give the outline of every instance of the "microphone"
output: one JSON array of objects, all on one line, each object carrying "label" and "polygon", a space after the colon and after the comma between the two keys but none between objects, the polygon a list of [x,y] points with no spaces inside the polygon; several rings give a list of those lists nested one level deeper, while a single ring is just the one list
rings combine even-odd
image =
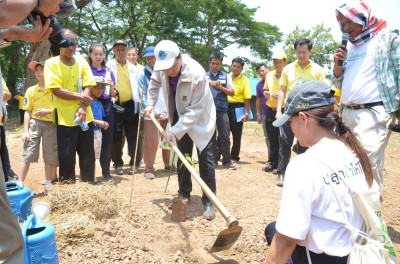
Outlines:
[{"label": "microphone", "polygon": [[[343,33],[342,36],[342,45],[344,45],[345,46],[344,51],[346,51],[347,41],[348,43],[349,38],[349,34],[347,33]],[[343,66],[343,61],[341,60],[338,61],[338,66],[341,67]]]}]

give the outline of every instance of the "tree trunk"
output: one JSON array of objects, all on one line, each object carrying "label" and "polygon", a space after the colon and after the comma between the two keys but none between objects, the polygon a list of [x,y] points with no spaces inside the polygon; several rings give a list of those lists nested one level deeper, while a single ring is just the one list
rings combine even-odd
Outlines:
[{"label": "tree trunk", "polygon": [[[31,61],[46,61],[50,56],[49,50],[50,42],[48,41],[42,41],[44,42],[35,43],[31,43],[30,46],[30,50],[27,56],[26,61],[26,66],[27,64],[28,66]],[[38,82],[35,76],[34,71],[30,70],[27,66],[26,75],[25,86],[25,90],[30,87],[34,85]]]},{"label": "tree trunk", "polygon": [[213,28],[214,26],[212,18],[209,17],[208,20],[208,27],[207,38],[207,42],[206,46],[208,49],[212,49],[213,47]]},{"label": "tree trunk", "polygon": [[[22,67],[19,63],[21,55],[22,49],[22,43],[18,42],[15,42],[14,45],[16,45],[15,55],[11,58],[9,66],[7,73],[7,82],[6,84],[9,90],[12,95],[15,95],[22,91],[17,91],[16,87],[17,81],[17,77],[16,79],[18,67]],[[12,104],[14,104],[13,101]]]}]

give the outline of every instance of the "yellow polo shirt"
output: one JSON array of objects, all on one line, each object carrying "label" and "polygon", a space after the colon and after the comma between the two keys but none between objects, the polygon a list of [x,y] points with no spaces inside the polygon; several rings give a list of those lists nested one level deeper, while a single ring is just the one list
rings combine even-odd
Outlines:
[{"label": "yellow polo shirt", "polygon": [[[266,90],[270,92],[271,94],[279,91],[280,89],[280,79],[281,77],[279,75],[279,79],[276,75],[276,69],[275,71],[269,72],[266,77],[266,81],[264,86],[264,90]],[[276,110],[277,106],[278,100],[274,98],[270,97],[265,104],[271,108],[275,108]],[[282,106],[283,109],[285,106],[285,101]]]},{"label": "yellow polo shirt", "polygon": [[305,81],[316,80],[325,82],[325,74],[323,68],[319,65],[310,60],[310,64],[303,69],[301,67],[296,61],[288,65],[283,69],[281,78],[280,83],[281,86],[286,86],[287,88],[285,101],[290,92],[297,83],[301,80]]},{"label": "yellow polo shirt", "polygon": [[35,113],[41,108],[48,109],[52,109],[53,107],[52,94],[40,88],[39,84],[35,84],[37,85],[31,87],[27,89],[25,96],[26,99],[23,105],[23,109],[32,111],[32,118],[48,122],[52,122],[52,117],[50,114],[42,118],[35,116]]},{"label": "yellow polo shirt", "polygon": [[117,61],[117,90],[119,91],[119,95],[121,102],[125,102],[131,100],[132,98],[132,91],[130,83],[129,75],[128,62],[123,66],[119,63]]},{"label": "yellow polo shirt", "polygon": [[17,97],[17,99],[19,103],[19,109],[23,109],[24,99],[25,97],[20,95],[20,96]]},{"label": "yellow polo shirt", "polygon": [[[0,104],[0,125],[1,127],[3,125],[2,121],[4,113],[2,112],[4,112]],[[8,87],[6,85],[6,83],[5,83],[3,78],[1,78],[2,85],[3,89],[3,91],[9,91]]]},{"label": "yellow polo shirt", "polygon": [[[244,103],[244,100],[249,99],[251,99],[251,92],[249,79],[243,74],[239,74],[241,75],[239,76],[233,80],[234,90],[234,96],[228,96],[228,102],[231,103]],[[232,74],[231,72],[231,76],[232,78]]]},{"label": "yellow polo shirt", "polygon": [[[46,62],[44,69],[45,83],[46,91],[52,93],[52,89],[57,88],[62,88],[74,92],[79,92],[78,86],[84,87],[96,85],[90,66],[84,58],[79,56],[74,56],[75,60],[75,64],[72,66],[68,66],[61,62],[59,56],[48,59]],[[66,100],[53,95],[53,120],[55,120],[55,110],[57,113],[58,125],[69,126],[78,126],[74,123],[75,115],[81,104],[81,100]],[[86,112],[86,122],[93,122],[93,116],[91,107],[87,107]]]}]

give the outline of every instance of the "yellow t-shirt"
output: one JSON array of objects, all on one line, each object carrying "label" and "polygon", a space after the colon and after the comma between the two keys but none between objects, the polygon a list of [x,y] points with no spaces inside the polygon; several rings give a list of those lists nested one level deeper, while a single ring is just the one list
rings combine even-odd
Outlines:
[{"label": "yellow t-shirt", "polygon": [[283,70],[280,82],[280,86],[287,86],[286,95],[286,99],[289,93],[297,83],[301,80],[305,81],[316,80],[325,82],[325,74],[323,68],[319,65],[311,61],[309,65],[307,65],[303,70],[297,61],[296,61],[286,66]]},{"label": "yellow t-shirt", "polygon": [[[74,92],[80,92],[80,88],[83,89],[84,87],[96,85],[90,66],[84,58],[79,56],[74,56],[75,60],[75,64],[72,66],[68,66],[61,62],[59,56],[48,59],[46,62],[44,69],[45,83],[46,91],[52,93],[52,89],[57,88],[62,88]],[[77,126],[74,122],[76,113],[81,104],[81,100],[66,100],[53,95],[53,119],[55,122],[55,111],[57,111],[58,124],[65,126]],[[86,112],[86,122],[93,122],[93,116],[91,107],[87,107]]]},{"label": "yellow t-shirt", "polygon": [[[268,90],[271,94],[279,91],[280,89],[280,80],[281,76],[279,76],[279,79],[276,75],[276,69],[275,71],[269,72],[266,77],[266,81],[264,86],[264,90]],[[277,106],[278,100],[274,98],[270,97],[265,104],[271,108],[277,108]],[[283,103],[282,108],[284,108],[285,107],[285,103]]]},{"label": "yellow t-shirt", "polygon": [[[243,74],[239,74],[241,75],[239,76],[233,80],[234,90],[234,97],[228,96],[228,102],[231,103],[244,103],[244,100],[249,99],[251,99],[251,92],[249,79]],[[232,78],[232,74],[231,72],[231,76]]]},{"label": "yellow t-shirt", "polygon": [[20,96],[17,97],[17,99],[19,103],[19,109],[23,109],[24,99],[25,97],[20,95]]},{"label": "yellow t-shirt", "polygon": [[37,85],[31,87],[27,89],[25,96],[26,99],[23,106],[23,109],[32,111],[32,118],[48,122],[52,122],[52,117],[50,114],[45,116],[45,117],[40,118],[36,116],[35,115],[35,114],[39,108],[50,109],[54,108],[53,107],[52,94],[40,88],[39,84],[35,84]]},{"label": "yellow t-shirt", "polygon": [[120,102],[124,102],[128,101],[132,99],[132,91],[130,83],[128,66],[128,62],[123,66],[119,63],[117,61],[117,89],[119,92]]},{"label": "yellow t-shirt", "polygon": [[[4,112],[1,106],[1,103],[0,105],[0,126],[4,125],[3,124],[2,121],[4,113],[2,112]],[[5,83],[3,78],[1,78],[2,85],[3,89],[3,93],[5,91],[9,91],[8,87],[6,85],[6,83]]]}]

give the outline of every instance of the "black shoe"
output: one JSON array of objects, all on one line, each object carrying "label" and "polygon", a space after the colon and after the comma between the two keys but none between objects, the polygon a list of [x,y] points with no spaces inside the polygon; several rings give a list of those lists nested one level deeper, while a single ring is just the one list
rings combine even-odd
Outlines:
[{"label": "black shoe", "polygon": [[180,193],[177,198],[178,200],[182,200],[182,201],[186,200],[190,201],[190,195],[187,195],[183,193]]},{"label": "black shoe", "polygon": [[266,172],[271,172],[276,169],[276,168],[277,167],[272,164],[270,164],[270,165],[263,168],[263,171]]},{"label": "black shoe", "polygon": [[7,175],[9,179],[18,179],[18,175],[11,169],[7,171]]},{"label": "black shoe", "polygon": [[103,174],[103,178],[106,182],[107,181],[113,180],[112,176],[108,173],[107,174]]},{"label": "black shoe", "polygon": [[276,185],[280,187],[283,187],[284,183],[284,174],[278,174],[277,181],[276,180]]},{"label": "black shoe", "polygon": [[275,170],[272,170],[272,174],[277,175],[278,174],[278,170],[277,169],[273,169]]},{"label": "black shoe", "polygon": [[214,219],[215,217],[215,212],[214,205],[210,202],[209,201],[205,203],[204,206],[203,219],[210,220]]},{"label": "black shoe", "polygon": [[232,162],[228,162],[222,165],[224,166],[224,167],[231,170],[236,170],[237,168]]}]

